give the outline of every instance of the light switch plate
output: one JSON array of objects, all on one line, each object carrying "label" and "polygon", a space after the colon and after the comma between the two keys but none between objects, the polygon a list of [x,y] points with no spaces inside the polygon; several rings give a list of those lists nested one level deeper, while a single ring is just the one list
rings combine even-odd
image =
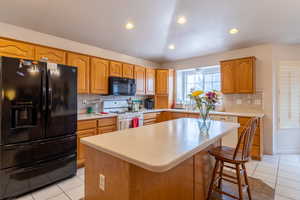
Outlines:
[{"label": "light switch plate", "polygon": [[237,99],[236,102],[236,104],[240,104],[238,105],[242,104],[242,100],[241,99]]},{"label": "light switch plate", "polygon": [[105,191],[105,176],[102,174],[100,174],[99,177],[99,188],[103,191]]}]

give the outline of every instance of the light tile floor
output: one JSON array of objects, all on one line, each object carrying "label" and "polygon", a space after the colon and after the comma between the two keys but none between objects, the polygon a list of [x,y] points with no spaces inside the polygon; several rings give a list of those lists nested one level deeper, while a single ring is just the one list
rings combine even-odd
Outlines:
[{"label": "light tile floor", "polygon": [[[248,175],[252,177],[259,178],[267,184],[274,188],[276,192],[275,200],[300,200],[300,154],[296,155],[287,155],[265,156],[262,162],[254,161],[249,162],[246,166],[248,171]],[[18,200],[78,200],[84,197],[84,169],[79,169],[76,176],[70,179],[61,182],[40,190],[28,195],[18,198]]]}]

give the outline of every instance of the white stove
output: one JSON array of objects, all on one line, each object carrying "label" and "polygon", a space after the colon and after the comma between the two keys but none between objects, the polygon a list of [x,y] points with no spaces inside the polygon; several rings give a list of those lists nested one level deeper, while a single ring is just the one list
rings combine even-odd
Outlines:
[{"label": "white stove", "polygon": [[103,102],[103,111],[106,112],[111,113],[118,114],[118,130],[121,130],[131,128],[133,127],[133,119],[138,118],[136,119],[138,122],[138,126],[143,126],[143,113],[135,112],[129,112],[128,109],[128,104],[127,100],[108,100]]}]

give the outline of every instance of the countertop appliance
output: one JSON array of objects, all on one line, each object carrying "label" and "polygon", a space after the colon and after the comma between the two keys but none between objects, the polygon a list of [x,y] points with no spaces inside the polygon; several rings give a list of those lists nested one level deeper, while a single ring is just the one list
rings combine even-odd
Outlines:
[{"label": "countertop appliance", "polygon": [[118,124],[118,130],[124,130],[122,129],[132,128],[132,121],[134,118],[138,118],[139,124],[139,126],[143,126],[143,113],[137,112],[129,112],[128,109],[129,105],[127,100],[107,100],[103,101],[103,110],[104,112],[113,113],[117,113],[118,115],[118,121],[117,126]]},{"label": "countertop appliance", "polygon": [[146,109],[154,109],[154,99],[152,98],[148,98],[144,100],[144,105]]},{"label": "countertop appliance", "polygon": [[1,123],[0,146],[0,199],[10,199],[72,176],[76,175],[76,144],[77,114],[77,69],[73,67],[5,57],[0,57],[0,84],[2,95],[0,102]]},{"label": "countertop appliance", "polygon": [[124,78],[116,77],[109,77],[109,94],[111,95],[120,96],[118,95],[127,96],[134,96],[136,93],[136,84],[135,79]]}]

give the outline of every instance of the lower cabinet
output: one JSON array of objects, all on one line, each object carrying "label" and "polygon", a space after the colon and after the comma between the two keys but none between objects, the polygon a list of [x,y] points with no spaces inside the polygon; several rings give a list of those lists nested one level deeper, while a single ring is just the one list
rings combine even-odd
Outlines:
[{"label": "lower cabinet", "polygon": [[94,136],[95,135],[102,134],[115,131],[117,130],[117,118],[115,117],[110,117],[106,118],[102,118],[97,120],[82,120],[78,121],[77,126],[77,167],[79,168],[84,166],[85,157],[84,152],[84,145],[80,143],[80,139],[86,137]]},{"label": "lower cabinet", "polygon": [[158,122],[158,118],[160,114],[161,113],[145,113],[144,116],[144,125],[149,125],[154,124]]}]

